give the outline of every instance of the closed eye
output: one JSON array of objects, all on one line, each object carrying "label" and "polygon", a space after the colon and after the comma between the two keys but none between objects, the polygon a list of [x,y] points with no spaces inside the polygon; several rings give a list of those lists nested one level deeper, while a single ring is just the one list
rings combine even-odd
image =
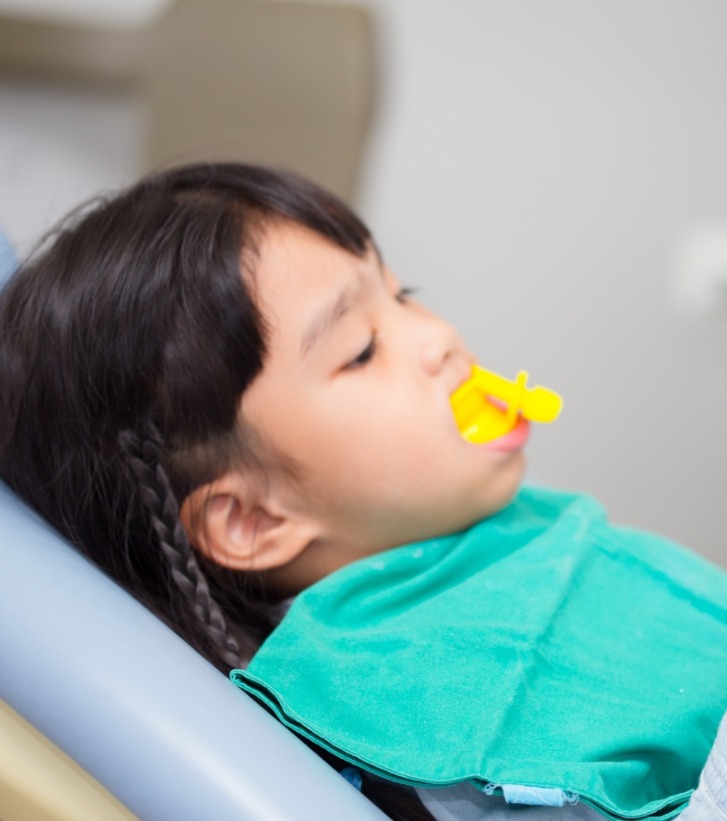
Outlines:
[{"label": "closed eye", "polygon": [[[344,370],[353,370],[364,367],[372,361],[378,352],[379,346],[379,340],[376,332],[374,332],[367,346],[352,360],[345,366]],[[401,304],[406,304],[411,296],[417,292],[417,288],[407,287],[403,287],[396,292],[394,299]]]},{"label": "closed eye", "polygon": [[370,341],[366,347],[361,353],[345,366],[345,370],[351,370],[362,367],[369,363],[373,359],[376,354],[378,346],[378,340],[375,332],[372,336]]}]

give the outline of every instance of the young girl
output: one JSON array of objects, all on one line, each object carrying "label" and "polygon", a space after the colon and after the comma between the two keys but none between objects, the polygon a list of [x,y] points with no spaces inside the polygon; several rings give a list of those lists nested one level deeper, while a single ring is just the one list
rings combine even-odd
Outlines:
[{"label": "young girl", "polygon": [[[462,438],[453,419],[450,396],[468,377],[475,359],[453,328],[415,302],[385,266],[367,229],[341,202],[302,179],[249,165],[197,165],[150,177],[116,197],[76,215],[19,270],[0,296],[0,476],[45,518],[222,671],[245,666],[281,620],[291,599],[350,568],[357,568],[398,546],[459,533],[510,508],[522,480],[527,426],[521,421],[517,434],[476,448]],[[507,817],[502,805],[467,784],[452,791],[415,790],[378,777],[364,776],[363,790],[396,819]],[[593,808],[580,804],[558,810],[533,810],[533,817],[598,818]],[[342,769],[337,749],[323,742],[326,757]]]}]

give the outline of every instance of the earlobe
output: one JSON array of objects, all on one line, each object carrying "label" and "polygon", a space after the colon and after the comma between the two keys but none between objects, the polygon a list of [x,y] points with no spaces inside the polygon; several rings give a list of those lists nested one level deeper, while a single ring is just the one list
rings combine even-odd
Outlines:
[{"label": "earlobe", "polygon": [[270,505],[259,499],[243,476],[237,472],[231,472],[193,491],[185,500],[180,511],[180,519],[191,543],[212,561],[231,569],[243,571],[263,571],[284,566],[301,554],[311,541],[309,528],[302,522],[280,513],[271,512]]}]

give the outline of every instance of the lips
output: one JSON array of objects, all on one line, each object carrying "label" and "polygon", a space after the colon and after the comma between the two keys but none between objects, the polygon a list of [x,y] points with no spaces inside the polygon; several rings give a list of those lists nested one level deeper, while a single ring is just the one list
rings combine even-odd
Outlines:
[{"label": "lips", "polygon": [[530,426],[528,421],[522,417],[519,417],[518,421],[513,429],[504,435],[498,438],[482,444],[480,446],[489,450],[504,452],[513,452],[519,450],[524,447],[529,437]]}]

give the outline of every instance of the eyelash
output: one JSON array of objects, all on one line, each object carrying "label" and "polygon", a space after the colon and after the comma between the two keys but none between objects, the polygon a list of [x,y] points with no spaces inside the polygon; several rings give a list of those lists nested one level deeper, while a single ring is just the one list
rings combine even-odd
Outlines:
[{"label": "eyelash", "polygon": [[402,304],[406,303],[410,297],[418,292],[418,289],[414,287],[402,287],[395,296],[396,301]]},{"label": "eyelash", "polygon": [[[352,370],[363,367],[372,361],[377,352],[379,344],[378,334],[374,330],[370,342],[362,352],[345,367],[349,370]],[[410,287],[402,287],[395,295],[395,300],[401,304],[406,304],[409,297],[416,293],[417,289]]]},{"label": "eyelash", "polygon": [[353,370],[366,366],[374,357],[378,348],[378,335],[374,330],[370,342],[362,352],[346,366],[347,370]]}]

